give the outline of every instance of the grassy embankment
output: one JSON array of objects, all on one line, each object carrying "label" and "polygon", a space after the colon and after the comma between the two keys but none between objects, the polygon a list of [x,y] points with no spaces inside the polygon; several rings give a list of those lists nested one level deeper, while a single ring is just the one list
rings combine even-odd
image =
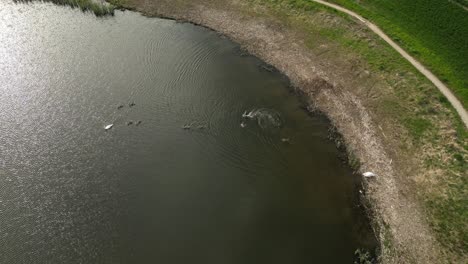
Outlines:
[{"label": "grassy embankment", "polygon": [[[373,72],[381,76],[394,90],[390,96],[380,96],[375,107],[376,116],[382,117],[382,124],[390,123],[400,142],[394,149],[401,156],[422,159],[422,171],[427,172],[423,179],[410,179],[414,184],[411,188],[425,208],[428,220],[450,261],[464,258],[468,252],[468,232],[466,220],[468,216],[468,179],[467,174],[468,132],[451,108],[444,96],[395,51],[381,41],[370,41],[348,32],[342,27],[318,27],[308,20],[308,15],[324,8],[305,0],[251,0],[251,2],[262,3],[273,8],[286,23],[305,32],[306,43],[313,50],[321,43],[317,41],[318,34],[321,39],[326,39],[325,43],[339,43],[341,54],[356,53],[363,59]],[[380,25],[380,21],[385,21],[384,31],[388,33],[408,50],[419,58],[454,89],[458,97],[467,105],[468,95],[468,45],[468,13],[460,14],[460,10],[443,1],[433,1],[433,7],[424,1],[384,1],[376,1],[360,1],[373,6],[384,3],[387,14],[396,17],[399,11],[397,5],[406,5],[401,14],[402,19],[394,24],[384,16],[375,20],[376,14],[366,10],[363,14]],[[346,8],[358,5],[346,0],[335,0],[339,3],[347,2]],[[397,27],[408,22],[408,32]],[[363,8],[352,8],[360,14]],[[328,10],[340,16],[347,16]],[[427,47],[422,44],[429,43]]]},{"label": "grassy embankment", "polygon": [[[38,0],[44,2],[51,2],[58,5],[64,5],[69,6],[73,8],[80,8],[84,12],[91,12],[98,16],[114,15],[114,11],[115,7],[107,2],[101,2],[101,0]],[[16,2],[31,2],[35,0],[13,0]]]},{"label": "grassy embankment", "polygon": [[468,11],[462,7],[468,7],[468,0],[414,0],[410,1],[402,0],[389,1],[385,0],[328,0],[355,11],[376,24],[393,39],[425,65],[453,90],[466,109],[468,105]]},{"label": "grassy embankment", "polygon": [[[415,57],[428,67],[453,90],[464,106],[468,108],[468,12],[461,7],[447,1],[435,0],[416,0],[410,1],[398,0],[394,1],[376,0],[371,1],[367,0],[360,1],[346,0],[329,0],[355,11],[374,22]],[[433,159],[426,160],[428,167],[444,167],[457,172],[462,176],[459,180],[447,183],[445,197],[424,197],[432,217],[432,223],[441,242],[452,250],[459,254],[467,254],[468,246],[468,233],[466,219],[468,219],[467,182],[466,172],[468,168],[466,160],[462,154],[452,150],[453,154],[453,164],[442,164],[438,166],[432,163],[441,163],[441,160]],[[421,119],[411,124],[411,130],[418,135],[432,125]],[[459,129],[460,139],[466,151],[466,130]],[[455,0],[459,4],[467,8],[468,1],[464,0]]]}]

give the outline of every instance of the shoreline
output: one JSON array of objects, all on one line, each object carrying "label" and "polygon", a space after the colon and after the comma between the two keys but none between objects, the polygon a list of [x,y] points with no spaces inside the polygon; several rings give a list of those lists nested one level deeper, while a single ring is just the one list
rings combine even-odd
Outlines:
[{"label": "shoreline", "polygon": [[[380,117],[372,111],[373,105],[362,99],[363,94],[359,86],[363,84],[363,78],[374,79],[367,69],[362,71],[357,76],[351,64],[340,60],[325,61],[320,59],[308,49],[297,33],[272,17],[261,15],[267,7],[238,3],[221,5],[207,1],[193,1],[201,3],[191,3],[164,1],[153,3],[137,0],[128,0],[123,8],[141,13],[145,16],[163,18],[204,27],[223,35],[237,43],[248,52],[275,68],[289,79],[296,93],[307,100],[307,111],[313,112],[317,110],[323,113],[343,138],[351,166],[359,167],[359,172],[372,171],[378,175],[377,179],[363,180],[366,195],[362,197],[363,205],[370,208],[369,213],[374,231],[380,242],[379,263],[439,263],[443,260],[450,262],[458,258],[442,247],[428,222],[425,209],[411,189],[405,185],[409,182],[404,175],[408,173],[414,173],[420,176],[426,172],[418,161],[415,166],[407,164],[415,159],[406,160],[411,153],[400,153],[392,148],[392,144],[398,144],[400,129],[392,133],[386,133],[387,129],[392,128],[396,123],[385,124],[377,121]],[[249,8],[259,9],[253,16]],[[347,68],[340,72],[339,66]],[[369,87],[368,81],[365,86]]]},{"label": "shoreline", "polygon": [[[295,72],[301,71],[293,65],[286,65],[274,59],[274,55],[284,56],[270,53],[271,49],[264,46],[273,45],[282,39],[288,39],[284,35],[261,43],[255,40],[249,41],[250,33],[242,33],[223,23],[241,20],[230,16],[224,11],[208,11],[206,16],[206,7],[197,6],[195,10],[191,8],[186,14],[151,13],[137,7],[125,9],[138,12],[146,16],[172,20],[183,23],[188,23],[206,28],[223,35],[237,43],[249,53],[275,68],[289,79],[294,88],[295,93],[306,100],[308,112],[320,111],[330,120],[330,124],[337,129],[344,141],[349,160],[358,160],[359,166],[358,172],[372,171],[379,175],[376,181],[363,179],[362,183],[365,189],[366,196],[361,197],[379,244],[379,261],[383,263],[402,263],[419,259],[418,263],[436,263],[438,257],[434,250],[434,239],[424,225],[416,227],[410,223],[420,223],[420,220],[414,220],[420,215],[418,205],[408,201],[403,202],[408,206],[404,212],[406,225],[402,228],[417,230],[416,237],[395,239],[395,235],[404,234],[402,230],[391,231],[392,226],[398,227],[402,223],[394,218],[398,213],[394,208],[400,201],[398,191],[393,177],[394,171],[391,161],[383,147],[379,137],[370,128],[375,127],[369,114],[357,97],[333,83],[332,78],[323,73],[316,74],[311,78],[305,74],[306,78]],[[274,36],[278,31],[268,30],[266,25],[261,22],[255,23],[241,27],[241,23],[237,23],[237,28],[255,28],[257,32],[262,30],[265,36]],[[298,47],[296,54],[287,54],[288,57],[296,57],[295,62],[307,57],[308,52]],[[424,255],[419,254],[416,248],[408,250],[411,245],[418,247],[427,247],[421,251]],[[299,64],[313,65],[312,60],[308,60]],[[410,217],[414,221],[406,221]],[[388,197],[392,198],[389,203]],[[353,112],[353,114],[343,114]]]},{"label": "shoreline", "polygon": [[[225,36],[254,56],[272,66],[289,79],[295,91],[306,102],[308,112],[321,111],[343,138],[350,165],[360,172],[371,171],[377,174],[376,178],[363,180],[366,194],[361,197],[364,206],[370,205],[371,222],[380,244],[379,263],[440,263],[461,262],[468,257],[456,248],[457,241],[450,237],[449,245],[443,245],[445,230],[438,231],[437,222],[443,220],[450,222],[452,218],[442,219],[426,204],[442,198],[452,191],[443,181],[464,183],[463,172],[467,151],[463,123],[456,118],[456,113],[441,100],[430,84],[404,63],[398,62],[387,62],[394,59],[392,52],[361,25],[350,19],[318,7],[314,12],[306,13],[287,10],[267,4],[262,0],[195,0],[191,2],[183,0],[161,0],[156,2],[144,0],[107,0],[122,10],[136,11],[147,17],[156,17],[204,27]],[[355,47],[374,53],[383,58],[376,59],[353,51]],[[462,162],[460,167],[452,167],[452,155],[460,155]],[[454,154],[447,148],[455,148]],[[345,36],[335,36],[336,32]]]}]

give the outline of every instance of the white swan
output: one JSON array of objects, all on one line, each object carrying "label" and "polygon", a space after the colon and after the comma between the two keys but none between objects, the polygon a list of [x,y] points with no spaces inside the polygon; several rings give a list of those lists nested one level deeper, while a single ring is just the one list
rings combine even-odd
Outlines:
[{"label": "white swan", "polygon": [[378,176],[372,172],[366,172],[361,175],[365,176],[363,177],[370,178]]}]

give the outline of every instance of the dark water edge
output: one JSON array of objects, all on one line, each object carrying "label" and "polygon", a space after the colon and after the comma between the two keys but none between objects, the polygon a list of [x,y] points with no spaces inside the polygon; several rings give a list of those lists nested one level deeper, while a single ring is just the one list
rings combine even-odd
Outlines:
[{"label": "dark water edge", "polygon": [[364,260],[368,260],[371,263],[378,263],[378,259],[380,254],[379,240],[374,232],[372,220],[373,216],[372,206],[369,201],[365,196],[365,183],[359,171],[360,166],[359,161],[355,158],[353,153],[348,150],[344,138],[326,114],[319,109],[313,106],[313,100],[299,87],[294,86],[289,78],[273,65],[267,63],[260,58],[252,54],[228,36],[220,33],[213,29],[205,26],[201,24],[193,23],[189,21],[163,17],[163,19],[175,20],[179,23],[185,23],[205,28],[211,31],[217,32],[220,36],[236,44],[235,53],[243,57],[248,56],[255,59],[260,70],[266,71],[279,76],[287,83],[286,87],[291,95],[297,98],[300,103],[300,107],[312,118],[318,118],[328,125],[327,132],[328,134],[327,139],[335,144],[338,154],[339,159],[353,171],[353,183],[354,187],[353,202],[355,209],[355,218],[360,220],[356,222],[363,223],[355,228],[355,233],[364,233],[366,238],[363,241],[367,241],[366,246],[360,248],[356,248],[354,262],[360,263]]},{"label": "dark water edge", "polygon": [[[371,252],[375,252],[377,243],[369,225],[369,220],[366,216],[366,214],[362,209],[361,203],[359,199],[359,189],[362,189],[361,177],[354,174],[352,182],[353,186],[352,204],[354,205],[353,216],[357,223],[362,223],[357,225],[353,226],[353,233],[360,234],[366,233],[365,238],[362,239],[363,245],[367,245]],[[299,107],[303,108],[307,108],[307,99],[297,92],[299,90],[291,87],[289,80],[276,69],[270,65],[266,64],[259,59],[249,54],[237,54],[243,57],[248,57],[252,60],[259,70],[279,80],[284,83],[283,86],[294,96],[300,99]],[[328,140],[332,140],[334,143],[341,142],[339,134],[337,134],[335,129],[330,125],[330,121],[322,114],[315,111],[313,112],[306,112],[310,117],[322,124],[327,124],[328,129]],[[343,144],[340,144],[338,154],[342,163],[348,163],[346,151]],[[232,45],[235,54],[237,50],[241,50],[240,46],[232,43]]]}]

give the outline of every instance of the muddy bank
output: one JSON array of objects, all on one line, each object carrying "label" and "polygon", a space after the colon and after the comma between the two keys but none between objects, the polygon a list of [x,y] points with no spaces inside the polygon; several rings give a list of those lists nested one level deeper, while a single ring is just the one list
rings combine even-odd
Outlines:
[{"label": "muddy bank", "polygon": [[[141,12],[146,15],[185,21],[210,28],[226,36],[239,43],[249,52],[275,67],[288,77],[296,89],[307,98],[309,111],[318,110],[326,114],[343,137],[351,159],[360,161],[359,172],[372,171],[379,176],[365,181],[365,198],[371,206],[375,230],[381,240],[381,261],[385,263],[437,263],[439,258],[438,245],[425,219],[422,209],[411,194],[411,190],[406,188],[407,179],[406,175],[415,171],[414,167],[408,165],[407,157],[400,155],[394,146],[398,144],[398,130],[391,132],[392,124],[386,124],[376,110],[380,95],[372,90],[381,80],[362,67],[362,63],[349,57],[340,57],[335,54],[333,43],[322,43],[313,49],[307,46],[300,32],[294,30],[290,25],[286,25],[263,7],[252,3],[245,4],[240,1],[194,1],[190,4],[183,1],[161,1],[127,0],[123,7]],[[336,23],[335,19],[339,19],[324,12],[317,14],[317,23]],[[323,56],[320,50],[331,55]],[[362,30],[355,24],[356,30]]]}]

